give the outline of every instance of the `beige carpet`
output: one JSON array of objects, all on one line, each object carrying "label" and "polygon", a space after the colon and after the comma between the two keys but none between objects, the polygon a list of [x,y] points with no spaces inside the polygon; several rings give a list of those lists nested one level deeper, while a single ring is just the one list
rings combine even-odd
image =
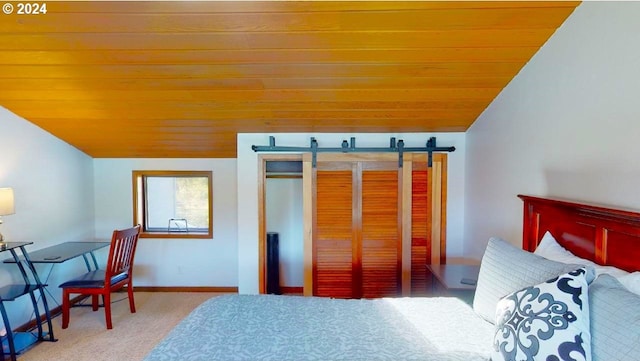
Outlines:
[{"label": "beige carpet", "polygon": [[135,292],[136,313],[131,314],[126,293],[115,293],[113,300],[121,300],[112,304],[112,314],[113,330],[106,330],[103,307],[94,313],[90,307],[77,307],[71,309],[70,324],[66,330],[61,329],[61,316],[53,318],[54,334],[58,342],[41,342],[18,357],[18,361],[43,361],[66,360],[85,361],[142,360],[151,349],[181,320],[198,305],[217,294],[206,293]]}]

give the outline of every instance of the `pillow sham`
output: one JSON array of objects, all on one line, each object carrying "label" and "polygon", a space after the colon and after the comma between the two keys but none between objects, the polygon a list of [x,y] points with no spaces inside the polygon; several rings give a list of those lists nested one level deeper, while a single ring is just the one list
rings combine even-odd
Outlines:
[{"label": "pillow sham", "polygon": [[604,273],[596,279],[589,287],[590,318],[592,337],[592,349],[593,361],[632,361],[637,360],[640,353],[640,296],[629,291],[615,278]]},{"label": "pillow sham", "polygon": [[530,286],[506,296],[498,304],[496,311],[496,324],[491,361],[511,361],[515,360],[548,361],[568,360],[577,361],[588,361],[592,360],[588,294],[588,287],[586,279],[587,270],[582,268],[554,278],[538,285]]},{"label": "pillow sham", "polygon": [[572,264],[579,264],[591,266],[595,271],[596,277],[602,274],[608,274],[616,278],[630,291],[636,294],[640,295],[640,272],[630,273],[613,266],[603,266],[589,260],[577,256],[560,245],[550,232],[547,231],[544,235],[534,253],[535,254],[554,261]]},{"label": "pillow sham", "polygon": [[[529,286],[540,283],[564,273],[580,268],[579,264],[567,264],[553,261],[518,248],[499,238],[493,237],[489,241],[482,259],[473,303],[473,308],[476,313],[489,322],[494,323],[496,306],[499,300],[506,295]],[[592,270],[587,275],[587,282],[593,281]]]}]

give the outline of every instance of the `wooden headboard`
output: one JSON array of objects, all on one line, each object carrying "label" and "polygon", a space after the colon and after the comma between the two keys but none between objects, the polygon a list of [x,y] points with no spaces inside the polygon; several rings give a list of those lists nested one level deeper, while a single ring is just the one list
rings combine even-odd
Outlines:
[{"label": "wooden headboard", "polygon": [[640,213],[631,211],[609,208],[601,206],[582,204],[562,200],[541,198],[522,195],[518,195],[524,202],[523,239],[523,250],[534,251],[546,231],[550,231],[556,240],[564,247],[579,257],[589,259],[601,265],[611,265],[629,271],[640,271]]}]

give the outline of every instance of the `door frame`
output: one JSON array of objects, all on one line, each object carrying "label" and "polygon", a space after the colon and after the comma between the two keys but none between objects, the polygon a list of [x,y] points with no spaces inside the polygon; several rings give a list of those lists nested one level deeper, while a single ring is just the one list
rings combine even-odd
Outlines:
[{"label": "door frame", "polygon": [[301,154],[274,154],[265,153],[261,154],[258,154],[258,218],[259,222],[258,231],[258,249],[259,251],[258,260],[259,294],[266,294],[266,245],[266,181],[267,177],[266,164],[269,161],[302,161],[303,155]]}]

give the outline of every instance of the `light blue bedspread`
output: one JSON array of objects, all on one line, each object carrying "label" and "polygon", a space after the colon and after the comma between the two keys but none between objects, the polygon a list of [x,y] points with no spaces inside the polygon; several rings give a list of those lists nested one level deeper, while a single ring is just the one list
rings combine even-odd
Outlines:
[{"label": "light blue bedspread", "polygon": [[346,300],[325,298],[265,295],[226,295],[212,298],[198,307],[172,330],[146,357],[145,361],[177,360],[228,361],[238,360],[327,361],[331,360],[368,361],[385,360],[462,361],[489,360],[493,331],[493,326],[476,315],[468,304],[454,298],[389,298],[370,300]]}]

